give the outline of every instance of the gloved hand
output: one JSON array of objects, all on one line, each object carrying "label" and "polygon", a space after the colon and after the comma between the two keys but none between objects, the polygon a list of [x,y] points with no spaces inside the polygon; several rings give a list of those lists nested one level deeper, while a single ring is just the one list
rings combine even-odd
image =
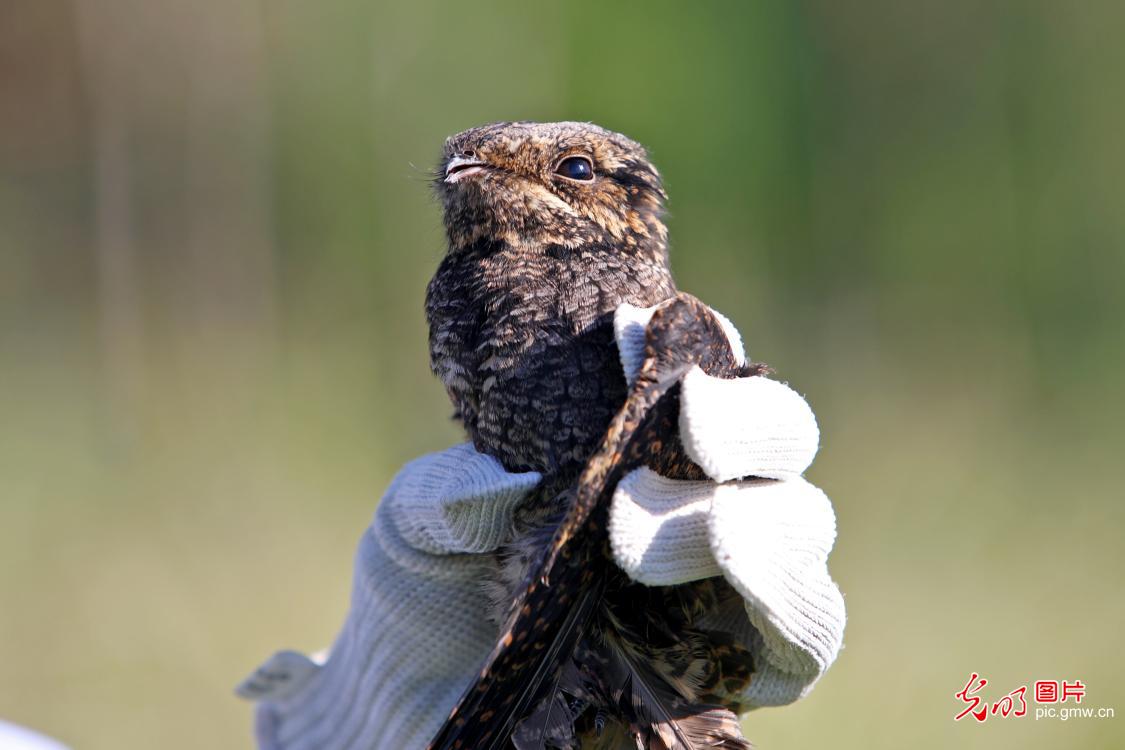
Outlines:
[{"label": "gloved hand", "polygon": [[[328,659],[311,659],[292,651],[279,652],[239,686],[239,695],[259,701],[257,734],[260,748],[421,748],[437,730],[491,648],[496,634],[480,584],[495,572],[492,553],[511,535],[513,511],[541,479],[535,472],[508,474],[497,461],[465,444],[412,461],[393,480],[357,553],[351,611]],[[795,391],[765,377],[721,381],[695,369],[682,383],[680,430],[686,450],[715,482],[690,482],[667,479],[641,468],[620,481],[610,511],[610,541],[617,562],[635,581],[660,586],[723,574],[745,599],[745,608],[716,626],[739,635],[755,656],[756,672],[744,699],[749,706],[782,705],[803,696],[834,659],[841,645],[844,620],[843,598],[827,574],[826,559],[835,538],[835,520],[828,498],[800,476],[815,456],[819,435],[811,409]],[[616,334],[627,379],[637,371],[644,326],[652,311],[625,305],[615,315]],[[737,331],[723,318],[733,348],[744,357]]]}]

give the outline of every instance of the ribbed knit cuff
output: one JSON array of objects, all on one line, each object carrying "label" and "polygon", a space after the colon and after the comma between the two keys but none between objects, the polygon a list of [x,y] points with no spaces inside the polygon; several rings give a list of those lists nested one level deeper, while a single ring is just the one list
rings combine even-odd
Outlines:
[{"label": "ribbed knit cuff", "polygon": [[842,595],[827,571],[827,558],[835,539],[835,518],[830,501],[823,492],[800,477],[782,481],[758,480],[717,486],[709,518],[712,553],[724,575],[745,599],[748,618],[763,637],[766,657],[772,665],[789,674],[803,675],[814,680],[835,660],[841,646],[845,622],[845,609]]},{"label": "ribbed knit cuff", "polygon": [[745,477],[782,478],[800,476],[813,461],[819,445],[819,431],[814,414],[804,398],[786,385],[764,377],[725,379],[709,376],[696,366],[684,376],[681,387],[680,434],[686,453],[711,477],[719,482]]},{"label": "ribbed knit cuff", "polygon": [[435,554],[492,552],[510,536],[513,512],[542,477],[536,472],[508,473],[495,458],[477,452],[469,442],[443,451],[427,455],[408,463],[393,481],[383,502],[392,505],[392,519],[405,540],[416,549]]},{"label": "ribbed knit cuff", "polygon": [[647,585],[674,585],[717,575],[724,575],[744,599],[744,613],[724,625],[750,645],[758,669],[744,700],[751,706],[782,705],[796,700],[806,693],[836,657],[841,646],[845,620],[844,600],[827,572],[827,558],[835,538],[835,517],[827,496],[800,477],[782,481],[760,479],[720,485],[667,479],[644,467],[633,472],[619,483],[610,509],[609,534],[615,561],[632,579]]},{"label": "ribbed knit cuff", "polygon": [[611,505],[609,523],[610,543],[616,562],[632,579],[650,586],[673,585],[715,576],[721,573],[710,547],[708,517],[715,488],[714,483],[669,480],[645,467],[632,472],[618,483]]}]

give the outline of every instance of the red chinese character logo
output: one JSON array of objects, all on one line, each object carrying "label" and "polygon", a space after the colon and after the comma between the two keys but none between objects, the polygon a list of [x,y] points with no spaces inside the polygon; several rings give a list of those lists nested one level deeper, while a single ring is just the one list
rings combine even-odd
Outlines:
[{"label": "red chinese character logo", "polygon": [[1062,693],[1060,702],[1065,702],[1070,698],[1075,698],[1075,703],[1080,703],[1085,694],[1085,686],[1079,679],[1073,683],[1069,683],[1064,680],[1062,682]]},{"label": "red chinese character logo", "polygon": [[[969,705],[960,713],[953,718],[958,721],[970,713],[978,722],[984,722],[988,714],[988,706],[977,694],[987,683],[987,679],[981,678],[974,672],[964,688],[954,696]],[[979,711],[974,710],[983,704]],[[971,689],[979,680],[975,688]]]},{"label": "red chinese character logo", "polygon": [[1014,696],[1018,695],[1020,707],[1014,711],[1013,715],[1019,717],[1026,715],[1027,711],[1027,706],[1025,698],[1027,688],[1026,686],[1022,686],[1011,692],[1008,696]]},{"label": "red chinese character logo", "polygon": [[[983,723],[989,715],[1002,718],[1026,716],[1028,712],[1027,697],[1028,685],[1020,686],[990,704],[978,695],[989,682],[974,671],[964,687],[954,695],[966,706],[953,718],[957,722],[969,714],[978,722]],[[1064,703],[1073,699],[1075,703],[1081,703],[1085,696],[1087,686],[1079,680],[1071,682],[1064,680],[1039,680],[1034,683],[1034,698],[1037,703],[1043,704]],[[1048,711],[1054,713],[1055,709],[1037,709],[1036,719],[1040,717],[1040,712]],[[1067,714],[1065,709],[1059,713]],[[1062,718],[1069,718],[1063,714]],[[1093,709],[1082,709],[1088,711]]]},{"label": "red chinese character logo", "polygon": [[1035,682],[1035,701],[1038,703],[1055,703],[1059,701],[1059,683],[1055,680],[1040,680]]},{"label": "red chinese character logo", "polygon": [[[1005,718],[1010,714],[1017,717],[1025,715],[1027,711],[1027,707],[1025,699],[1026,686],[1022,686],[1003,697],[992,706],[991,712],[994,716],[998,713]],[[1015,698],[1019,698],[1019,708],[1015,708]]]}]

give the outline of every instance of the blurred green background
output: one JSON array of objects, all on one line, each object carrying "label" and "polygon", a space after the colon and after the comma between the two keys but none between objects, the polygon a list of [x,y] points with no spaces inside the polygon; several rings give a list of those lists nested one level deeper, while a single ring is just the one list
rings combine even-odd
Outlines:
[{"label": "blurred green background", "polygon": [[[682,285],[734,318],[755,355],[810,398],[823,427],[822,451],[809,476],[835,499],[841,534],[830,565],[850,605],[845,651],[811,696],[797,705],[752,714],[747,729],[759,748],[1121,747],[1125,741],[1123,496],[1125,263],[1124,6],[1114,3],[993,2],[747,3],[382,3],[371,0],[12,0],[0,6],[0,716],[49,732],[77,748],[236,748],[250,745],[250,707],[231,696],[232,686],[279,646],[312,650],[330,643],[346,611],[354,546],[390,476],[405,460],[459,441],[443,391],[428,371],[421,297],[443,249],[439,215],[425,179],[446,134],[498,119],[589,119],[645,142],[667,179],[675,270]],[[988,701],[1042,677],[1086,682],[1086,706],[1116,708],[1117,719],[952,721],[971,671],[984,674]]]}]

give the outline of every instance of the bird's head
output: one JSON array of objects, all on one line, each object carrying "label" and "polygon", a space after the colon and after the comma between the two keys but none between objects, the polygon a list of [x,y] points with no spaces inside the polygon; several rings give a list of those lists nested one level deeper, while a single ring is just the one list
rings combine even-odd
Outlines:
[{"label": "bird's head", "polygon": [[626,137],[589,123],[565,122],[556,123],[506,122],[472,128],[447,139],[435,179],[436,191],[443,204],[445,225],[452,252],[484,242],[500,242],[532,248],[598,246],[664,258],[667,232],[661,218],[665,197],[659,173],[651,164],[643,147]]}]

